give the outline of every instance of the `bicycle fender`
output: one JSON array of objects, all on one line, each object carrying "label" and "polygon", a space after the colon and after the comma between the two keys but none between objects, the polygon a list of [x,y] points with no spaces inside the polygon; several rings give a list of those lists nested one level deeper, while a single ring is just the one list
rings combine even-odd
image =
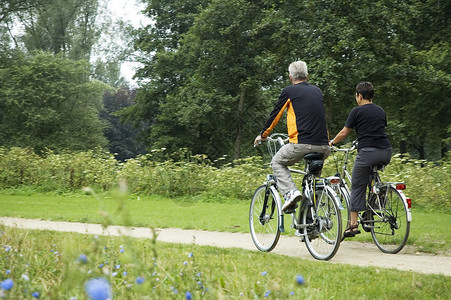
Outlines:
[{"label": "bicycle fender", "polygon": [[334,200],[336,204],[340,210],[345,210],[345,208],[343,207],[339,198],[335,191],[328,185],[325,186],[325,187],[330,194],[332,195]]},{"label": "bicycle fender", "polygon": [[272,185],[270,188],[272,191],[276,198],[276,204],[278,208],[278,210],[279,216],[278,214],[279,222],[279,230],[282,234],[283,233],[285,232],[284,227],[284,215],[282,211],[282,202],[280,198],[279,194],[276,188]]},{"label": "bicycle fender", "polygon": [[407,201],[407,197],[405,195],[402,190],[397,190],[395,185],[394,184],[390,184],[390,186],[398,192],[401,196],[403,203],[407,209],[407,218],[408,222],[411,222],[412,220],[411,210],[408,207]]}]

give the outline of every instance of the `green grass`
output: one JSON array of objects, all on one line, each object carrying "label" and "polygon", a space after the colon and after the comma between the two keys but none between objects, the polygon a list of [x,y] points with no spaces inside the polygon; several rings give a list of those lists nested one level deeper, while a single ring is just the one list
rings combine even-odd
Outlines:
[{"label": "green grass", "polygon": [[[0,227],[1,232],[0,239],[1,245],[9,250],[0,252],[0,264],[1,280],[8,278],[14,281],[12,290],[0,292],[8,299],[31,299],[31,293],[39,292],[42,299],[69,299],[76,296],[78,300],[87,299],[84,289],[85,282],[92,278],[104,277],[110,282],[115,299],[185,299],[185,293],[190,292],[194,299],[263,299],[267,293],[269,299],[447,299],[451,291],[451,277],[440,275],[427,275],[381,268],[350,266],[317,261],[313,261],[237,249],[223,249],[213,247],[164,243],[146,239],[133,239],[125,237],[107,237],[45,231],[23,230]],[[303,275],[305,284],[297,284],[296,275]],[[88,258],[86,264],[77,259],[82,253]],[[144,283],[138,285],[134,280],[139,276],[144,277]]]},{"label": "green grass", "polygon": [[[64,195],[54,194],[40,194],[24,190],[0,191],[0,215],[36,219],[98,223],[104,223],[105,219],[99,211],[103,210],[107,212],[109,224],[165,228],[167,227],[216,231],[248,232],[248,215],[249,203],[244,201],[207,202],[194,198],[184,198],[172,199],[159,196],[151,196],[139,197],[134,195],[128,196],[111,193],[103,196],[96,196],[78,193]],[[437,254],[451,254],[451,246],[451,219],[449,214],[418,210],[414,206],[412,212],[413,219],[408,244],[413,245],[415,251],[419,251]],[[364,233],[355,237],[355,241],[372,241],[370,233]],[[289,228],[290,219],[286,218],[285,228]],[[291,230],[287,230],[289,235],[295,233]]]}]

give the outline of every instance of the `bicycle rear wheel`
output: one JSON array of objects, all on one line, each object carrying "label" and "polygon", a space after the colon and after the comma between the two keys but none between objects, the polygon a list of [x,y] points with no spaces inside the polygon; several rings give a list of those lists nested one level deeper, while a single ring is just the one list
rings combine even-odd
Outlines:
[{"label": "bicycle rear wheel", "polygon": [[252,239],[255,245],[259,250],[268,252],[275,248],[280,236],[279,223],[279,212],[275,193],[273,189],[269,189],[268,192],[266,204],[265,203],[266,185],[262,185],[255,191],[250,205],[249,218],[249,222]]},{"label": "bicycle rear wheel", "polygon": [[403,199],[401,193],[393,187],[391,186],[387,189],[382,189],[379,195],[373,195],[373,198],[369,202],[373,210],[370,225],[372,238],[379,249],[383,252],[393,254],[397,253],[406,245],[410,230],[410,221],[408,217],[408,210],[407,203]]},{"label": "bicycle rear wheel", "polygon": [[319,187],[316,192],[316,205],[307,207],[302,216],[302,224],[309,224],[307,211],[312,210],[312,215],[316,215],[317,217],[313,224],[304,229],[304,241],[308,250],[313,257],[320,260],[330,260],[337,252],[342,239],[342,224],[341,213],[337,203],[334,200],[337,196],[333,190],[325,187]]}]

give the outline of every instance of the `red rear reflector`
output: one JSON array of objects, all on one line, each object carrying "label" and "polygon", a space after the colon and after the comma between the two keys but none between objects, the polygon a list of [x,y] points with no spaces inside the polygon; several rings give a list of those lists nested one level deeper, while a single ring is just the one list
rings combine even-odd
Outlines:
[{"label": "red rear reflector", "polygon": [[409,210],[411,207],[411,200],[412,199],[408,198],[406,199]]},{"label": "red rear reflector", "polygon": [[406,184],[402,183],[404,184],[397,184],[396,187],[397,190],[405,190],[406,188]]},{"label": "red rear reflector", "polygon": [[340,180],[339,178],[332,178],[331,180],[330,178],[330,183],[333,184],[337,184],[341,181]]}]

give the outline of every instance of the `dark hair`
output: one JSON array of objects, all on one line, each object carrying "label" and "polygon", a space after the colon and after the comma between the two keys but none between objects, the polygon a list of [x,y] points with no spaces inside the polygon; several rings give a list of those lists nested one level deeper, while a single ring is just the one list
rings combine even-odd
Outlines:
[{"label": "dark hair", "polygon": [[374,95],[374,89],[373,85],[369,82],[360,82],[356,87],[356,93],[361,94],[364,100],[372,100]]}]

